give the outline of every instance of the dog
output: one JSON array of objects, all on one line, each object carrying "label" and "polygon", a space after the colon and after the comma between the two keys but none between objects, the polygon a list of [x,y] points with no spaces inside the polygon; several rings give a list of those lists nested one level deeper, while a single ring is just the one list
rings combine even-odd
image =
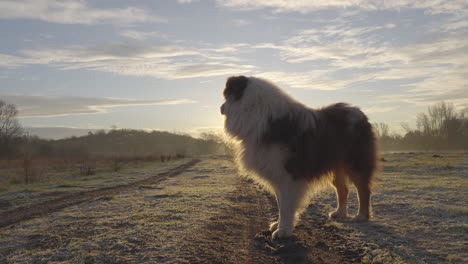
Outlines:
[{"label": "dog", "polygon": [[292,236],[294,226],[301,213],[307,205],[311,194],[326,183],[330,183],[336,191],[337,201],[337,209],[328,216],[332,218],[347,218],[348,183],[353,183],[357,189],[359,201],[359,210],[353,220],[358,222],[367,221],[371,215],[370,197],[378,165],[376,137],[366,115],[358,108],[342,102],[318,109],[309,108],[292,98],[276,85],[267,80],[254,77],[235,76],[228,78],[223,93],[225,100],[220,109],[225,118],[224,125],[226,134],[240,144],[236,156],[240,169],[264,186],[276,196],[279,212],[278,221],[269,225],[274,239]]}]

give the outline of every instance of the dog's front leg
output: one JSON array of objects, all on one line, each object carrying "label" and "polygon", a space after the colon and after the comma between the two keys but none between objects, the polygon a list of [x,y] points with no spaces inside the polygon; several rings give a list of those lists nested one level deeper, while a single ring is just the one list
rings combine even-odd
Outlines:
[{"label": "dog's front leg", "polygon": [[[278,228],[279,217],[278,220],[271,223],[269,227],[269,231],[273,233],[274,232],[275,232]],[[277,190],[275,193],[276,197],[277,205],[278,208],[282,207],[280,205],[280,201],[278,197],[279,197],[279,193]]]},{"label": "dog's front leg", "polygon": [[[300,180],[294,180],[286,180],[279,185],[276,192],[279,210],[279,218],[276,231],[273,232],[272,239],[281,238],[292,236],[294,226],[297,214],[304,200],[306,193],[307,189],[307,185],[304,181]],[[270,228],[274,227],[275,223],[274,222]]]}]

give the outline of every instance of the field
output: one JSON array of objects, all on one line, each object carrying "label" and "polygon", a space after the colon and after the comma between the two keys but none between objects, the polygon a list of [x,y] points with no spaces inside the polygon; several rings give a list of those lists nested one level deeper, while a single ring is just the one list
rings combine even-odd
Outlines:
[{"label": "field", "polygon": [[[208,156],[193,160],[187,158],[169,162],[146,162],[114,172],[98,172],[93,175],[58,183],[48,182],[17,186],[0,191],[0,263],[468,263],[468,154],[454,153],[404,153],[383,154],[382,170],[373,197],[373,220],[367,223],[329,220],[326,215],[335,207],[335,197],[331,188],[325,189],[314,198],[302,217],[292,239],[272,241],[267,226],[277,215],[275,200],[260,187],[238,176],[234,165],[229,158],[222,156]],[[356,210],[356,193],[351,193],[350,210],[352,215]]]}]

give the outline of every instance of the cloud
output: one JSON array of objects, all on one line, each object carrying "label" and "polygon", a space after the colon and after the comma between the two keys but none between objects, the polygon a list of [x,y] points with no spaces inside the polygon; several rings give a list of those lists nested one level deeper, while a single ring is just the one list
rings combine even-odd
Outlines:
[{"label": "cloud", "polygon": [[152,38],[167,39],[168,37],[167,35],[160,32],[154,31],[147,32],[143,31],[129,30],[125,30],[127,31],[120,32],[120,36],[121,35],[128,38],[138,40],[144,40]]},{"label": "cloud", "polygon": [[214,76],[226,75],[230,75],[234,72],[238,74],[247,72],[251,72],[255,67],[250,65],[242,65],[223,63],[209,62],[211,63],[189,63],[179,64],[173,71],[169,71],[166,76],[170,78],[178,79],[181,78],[205,77]]},{"label": "cloud", "polygon": [[356,8],[369,11],[378,10],[422,9],[427,9],[431,13],[435,14],[440,13],[459,13],[466,8],[466,1],[462,0],[443,1],[435,0],[410,0],[388,1],[360,0],[337,0],[327,1],[305,0],[217,0],[218,5],[223,7],[243,10],[266,9],[271,9],[275,12],[294,12],[307,13],[318,10],[325,9],[347,9]]},{"label": "cloud", "polygon": [[421,105],[432,104],[444,100],[453,102],[457,106],[464,107],[468,106],[468,67],[460,67],[453,69],[442,69],[432,76],[407,84],[408,89],[402,93],[394,94],[389,94],[379,97],[377,100],[381,102],[404,102]]},{"label": "cloud", "polygon": [[286,85],[292,88],[306,89],[315,90],[336,90],[344,88],[354,80],[339,80],[333,79],[328,76],[329,71],[325,70],[316,70],[318,71],[300,72],[262,72],[257,74],[255,76],[267,79],[279,84]]},{"label": "cloud", "polygon": [[[311,61],[322,60],[332,62],[334,67],[343,68],[347,68],[352,67],[356,68],[365,67],[383,67],[382,59],[386,59],[384,53],[388,48],[386,43],[381,43],[375,39],[375,31],[382,31],[394,28],[396,25],[390,24],[380,26],[358,27],[353,27],[346,25],[339,24],[337,25],[331,25],[321,28],[302,30],[297,31],[291,36],[285,40],[281,44],[269,43],[257,44],[254,48],[267,49],[277,49],[280,53],[280,58],[285,61],[291,63],[302,63]],[[365,59],[369,57],[375,58],[373,62]]]},{"label": "cloud", "polygon": [[389,66],[388,62],[395,60],[395,56],[390,58],[386,52],[388,48],[388,44],[384,42],[379,42],[375,36],[383,31],[392,29],[396,25],[390,24],[378,26],[360,27],[353,27],[339,23],[336,25],[330,25],[320,28],[301,30],[295,32],[281,43],[265,43],[254,45],[258,49],[271,49],[279,51],[279,57],[284,61],[291,63],[302,63],[316,61],[323,61],[330,64],[336,69],[351,68],[380,68]]},{"label": "cloud", "polygon": [[24,50],[20,51],[23,57],[0,54],[0,58],[4,58],[0,65],[6,67],[17,67],[32,64],[40,64],[49,65],[64,70],[85,69],[94,71],[109,72],[125,75],[136,76],[149,76],[166,79],[177,79],[228,75],[233,72],[244,73],[252,71],[255,67],[247,64],[235,64],[227,61],[235,61],[239,59],[216,55],[217,51],[207,49],[203,50],[190,49],[176,45],[170,44],[149,45],[139,42],[126,42],[124,43],[111,43],[93,46],[82,46],[78,45],[55,49],[48,48]]},{"label": "cloud", "polygon": [[32,59],[36,59],[40,63],[58,63],[62,62],[67,63],[82,62],[97,61],[121,59],[125,58],[140,59],[150,59],[174,57],[178,56],[197,55],[198,52],[186,49],[182,47],[170,44],[148,45],[138,42],[115,42],[92,46],[84,46],[76,45],[63,48],[51,49],[49,48],[22,50],[21,53]]},{"label": "cloud", "polygon": [[22,66],[29,64],[34,64],[37,62],[33,59],[30,59],[28,58],[10,55],[6,54],[1,54],[0,52],[0,66],[12,68],[14,68]]},{"label": "cloud", "polygon": [[250,21],[243,19],[233,19],[232,22],[234,25],[239,26],[246,26],[250,24]]},{"label": "cloud", "polygon": [[380,106],[372,105],[374,106],[364,107],[362,110],[363,112],[367,114],[374,113],[383,113],[392,111],[401,107],[399,105],[391,106]]},{"label": "cloud", "polygon": [[106,113],[111,108],[130,106],[164,105],[172,105],[189,103],[193,103],[194,101],[187,99],[159,100],[142,100],[111,98],[99,98],[87,97],[67,96],[57,97],[38,95],[10,94],[2,94],[1,97],[4,100],[17,106],[20,117],[41,117],[60,116],[86,114],[91,114]]},{"label": "cloud", "polygon": [[129,24],[151,22],[166,22],[165,18],[155,16],[143,9],[135,7],[117,8],[96,8],[88,6],[84,1],[67,0],[63,1],[53,0],[17,0],[11,1],[0,1],[0,19],[28,19],[39,20],[53,23],[68,24],[85,24],[89,25],[96,24]]},{"label": "cloud", "polygon": [[[389,43],[373,39],[383,30],[390,30],[397,26],[390,24],[381,26],[361,27],[351,27],[339,24],[308,30],[301,30],[296,32],[281,43],[266,43],[254,45],[255,49],[269,49],[276,50],[283,61],[290,63],[297,63],[312,62],[323,65],[327,69],[325,75],[317,75],[318,72],[292,73],[267,73],[268,77],[275,79],[275,75],[279,76],[277,79],[292,83],[291,87],[317,87],[324,90],[330,90],[339,89],[356,82],[365,81],[381,82],[391,80],[404,81],[403,85],[412,84],[412,88],[422,91],[430,89],[438,89],[443,93],[453,89],[460,89],[467,82],[460,76],[468,76],[468,41],[465,37],[468,31],[462,30],[447,33],[427,40],[401,46],[393,46]],[[342,75],[340,71],[350,71],[359,72],[350,77]]]},{"label": "cloud", "polygon": [[460,29],[464,29],[468,27],[468,20],[465,20],[467,19],[463,17],[455,20],[453,20],[443,25],[443,30],[446,31],[455,31]]}]

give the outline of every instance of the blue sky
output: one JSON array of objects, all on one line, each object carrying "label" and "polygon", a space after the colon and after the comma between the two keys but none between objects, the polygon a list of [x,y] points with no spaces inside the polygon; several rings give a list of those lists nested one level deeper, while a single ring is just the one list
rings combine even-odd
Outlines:
[{"label": "blue sky", "polygon": [[203,131],[221,128],[224,122],[218,108],[222,101],[221,93],[227,77],[240,74],[263,77],[276,82],[296,98],[311,107],[320,107],[331,103],[343,101],[357,105],[368,114],[372,122],[387,122],[393,131],[401,131],[400,122],[414,123],[417,113],[425,111],[428,106],[443,100],[453,103],[459,110],[468,107],[468,2],[455,0],[398,1],[337,0],[333,1],[281,0],[163,0],[159,1],[141,0],[129,1],[103,0],[97,1],[14,0],[0,2],[0,99],[18,105],[22,125],[26,127],[68,127],[86,129],[108,129],[114,125],[120,128],[154,129],[195,134]]}]

